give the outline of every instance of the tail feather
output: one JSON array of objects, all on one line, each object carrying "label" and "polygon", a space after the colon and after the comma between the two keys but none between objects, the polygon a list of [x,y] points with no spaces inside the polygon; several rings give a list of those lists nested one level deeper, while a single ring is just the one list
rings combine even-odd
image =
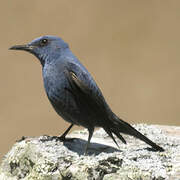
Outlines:
[{"label": "tail feather", "polygon": [[114,128],[113,130],[112,128],[112,132],[125,144],[126,144],[126,142],[122,135],[121,135],[117,129],[118,128]]},{"label": "tail feather", "polygon": [[125,145],[126,143],[126,141],[125,140],[119,132],[114,130],[115,129],[104,128],[104,129],[106,132],[113,140],[118,147],[119,149],[119,146],[114,137],[112,133],[114,133]]},{"label": "tail feather", "polygon": [[115,115],[114,116],[111,122],[111,126],[110,124],[109,126],[104,128],[105,130],[110,136],[116,144],[117,144],[117,143],[114,138],[113,135],[114,133],[123,143],[127,143],[126,142],[122,136],[119,134],[122,133],[127,134],[135,137],[143,141],[151,146],[154,150],[159,151],[164,151],[164,149],[153,142],[149,139],[134,128],[131,125],[120,119]]},{"label": "tail feather", "polygon": [[104,129],[106,132],[112,139],[119,149],[119,146],[114,137],[110,129],[108,128],[104,128]]}]

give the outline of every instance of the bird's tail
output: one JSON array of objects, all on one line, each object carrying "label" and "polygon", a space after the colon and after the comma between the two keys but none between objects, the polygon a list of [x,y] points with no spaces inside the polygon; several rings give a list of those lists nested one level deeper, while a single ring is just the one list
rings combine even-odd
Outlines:
[{"label": "bird's tail", "polygon": [[152,146],[153,149],[157,151],[164,151],[164,149],[153,142],[149,139],[134,128],[129,124],[119,118],[114,114],[112,117],[112,120],[108,126],[102,128],[104,128],[104,129],[110,137],[111,137],[118,147],[119,147],[114,137],[113,136],[114,133],[122,142],[126,144],[126,142],[125,140],[120,133],[122,133],[126,134],[131,135],[145,142],[151,146]]}]

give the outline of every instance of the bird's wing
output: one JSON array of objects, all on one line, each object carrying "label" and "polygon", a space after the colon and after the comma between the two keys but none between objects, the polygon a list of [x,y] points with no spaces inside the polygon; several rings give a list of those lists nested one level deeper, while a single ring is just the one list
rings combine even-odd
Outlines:
[{"label": "bird's wing", "polygon": [[71,88],[67,89],[73,96],[77,104],[81,110],[81,112],[92,118],[92,122],[94,118],[95,120],[96,118],[97,126],[102,124],[101,123],[105,121],[101,121],[102,117],[104,120],[108,118],[110,109],[105,101],[105,100],[100,90],[92,79],[83,70],[75,72],[74,70],[78,70],[76,69],[71,67],[71,68],[66,67],[64,72],[67,79]]}]

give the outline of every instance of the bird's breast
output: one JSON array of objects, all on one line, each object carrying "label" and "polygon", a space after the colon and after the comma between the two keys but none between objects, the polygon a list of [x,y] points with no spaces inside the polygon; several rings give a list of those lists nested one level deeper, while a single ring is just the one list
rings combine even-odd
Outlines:
[{"label": "bird's breast", "polygon": [[61,98],[62,95],[62,98],[65,90],[65,87],[67,84],[63,71],[58,71],[57,72],[56,67],[52,66],[48,66],[48,67],[45,66],[43,70],[43,75],[44,87],[46,92],[48,96],[49,99],[54,98],[56,97]]},{"label": "bird's breast", "polygon": [[43,73],[44,87],[48,97],[52,105],[58,114],[62,116],[63,118],[67,120],[68,120],[72,118],[68,117],[72,115],[70,114],[79,113],[77,108],[76,103],[72,95],[67,89],[70,89],[69,84],[66,78],[63,70],[59,71],[57,71],[57,67],[51,68],[53,67],[46,67],[46,69],[43,69]]}]

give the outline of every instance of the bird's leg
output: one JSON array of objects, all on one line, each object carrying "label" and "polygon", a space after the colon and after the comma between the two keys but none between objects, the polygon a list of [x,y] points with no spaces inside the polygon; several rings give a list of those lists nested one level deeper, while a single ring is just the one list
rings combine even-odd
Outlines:
[{"label": "bird's leg", "polygon": [[75,124],[71,124],[65,132],[60,136],[55,136],[49,137],[45,139],[40,140],[44,142],[46,141],[53,140],[65,142],[63,141],[71,141],[75,139],[76,138],[65,138],[65,137],[70,130],[73,126]]},{"label": "bird's leg", "polygon": [[[75,124],[71,124],[65,132],[59,137],[58,138],[59,140],[64,141],[67,139],[65,137],[73,126]],[[71,140],[75,138],[69,138],[68,140],[70,140],[71,139]]]},{"label": "bird's leg", "polygon": [[88,128],[89,133],[88,140],[88,141],[85,147],[84,155],[87,155],[87,151],[89,147],[90,141],[92,137],[94,131],[94,127],[90,127],[92,128]]}]

